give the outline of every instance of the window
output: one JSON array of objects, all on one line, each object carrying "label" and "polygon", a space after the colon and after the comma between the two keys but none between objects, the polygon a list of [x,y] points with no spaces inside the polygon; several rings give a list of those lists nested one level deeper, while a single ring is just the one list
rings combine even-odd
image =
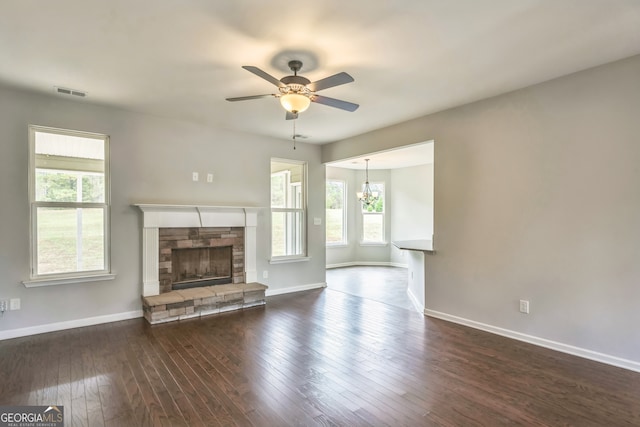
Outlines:
[{"label": "window", "polygon": [[345,181],[331,180],[326,181],[326,242],[327,246],[338,245],[347,245],[346,226],[346,185]]},{"label": "window", "polygon": [[306,220],[306,168],[304,163],[285,160],[271,159],[271,202],[272,258],[299,257],[306,256],[305,226]]},{"label": "window", "polygon": [[109,273],[109,207],[108,136],[35,126],[29,126],[30,149],[29,186],[32,229],[31,238],[31,280],[82,277]]},{"label": "window", "polygon": [[362,204],[362,243],[385,243],[384,222],[385,198],[384,183],[370,183],[370,187],[373,192],[378,192],[379,197],[377,201],[370,205],[366,205]]}]

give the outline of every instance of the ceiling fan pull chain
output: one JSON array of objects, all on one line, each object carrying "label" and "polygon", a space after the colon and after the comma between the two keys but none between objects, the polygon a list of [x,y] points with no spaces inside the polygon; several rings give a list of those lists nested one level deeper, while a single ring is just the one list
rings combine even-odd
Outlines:
[{"label": "ceiling fan pull chain", "polygon": [[293,137],[292,135],[293,141],[293,149],[296,150],[296,122],[297,121],[293,120]]}]

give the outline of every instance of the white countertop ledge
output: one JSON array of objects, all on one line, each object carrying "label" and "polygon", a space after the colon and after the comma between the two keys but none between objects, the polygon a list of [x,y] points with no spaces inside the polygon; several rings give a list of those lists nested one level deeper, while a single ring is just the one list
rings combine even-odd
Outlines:
[{"label": "white countertop ledge", "polygon": [[392,244],[398,248],[404,250],[410,250],[427,252],[434,253],[435,251],[433,247],[433,241],[425,239],[418,239],[414,240],[393,241]]}]

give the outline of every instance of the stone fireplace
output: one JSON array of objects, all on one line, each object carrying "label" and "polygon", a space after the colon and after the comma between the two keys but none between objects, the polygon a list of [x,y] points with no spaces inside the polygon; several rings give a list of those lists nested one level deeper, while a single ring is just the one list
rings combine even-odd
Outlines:
[{"label": "stone fireplace", "polygon": [[[252,283],[257,281],[256,260],[256,239],[257,215],[260,208],[248,207],[136,204],[143,214],[143,243],[142,247],[143,269],[142,285],[144,297],[153,296],[172,291],[174,282],[173,249],[216,248],[231,246],[232,261],[231,268],[231,283]],[[195,261],[196,254],[185,254],[184,258],[195,257],[190,262],[189,271],[181,270],[185,277],[180,280],[180,271],[175,272],[178,276],[178,282],[201,280],[196,276],[208,276],[215,275],[215,267],[202,267],[202,261],[216,251],[212,252],[200,253]]]},{"label": "stone fireplace", "polygon": [[142,301],[144,318],[152,324],[184,320],[234,310],[241,310],[265,305],[266,286],[256,282],[256,233],[258,208],[234,207],[157,205],[136,205],[143,213],[142,257],[143,261],[143,290]]},{"label": "stone fireplace", "polygon": [[245,282],[244,265],[244,227],[206,227],[202,228],[159,228],[159,271],[160,293],[164,293],[173,290],[222,284],[239,283]]}]

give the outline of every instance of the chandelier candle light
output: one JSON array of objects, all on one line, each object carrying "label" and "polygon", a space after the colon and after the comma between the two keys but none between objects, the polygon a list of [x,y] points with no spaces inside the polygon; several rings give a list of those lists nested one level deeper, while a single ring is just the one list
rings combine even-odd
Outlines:
[{"label": "chandelier candle light", "polygon": [[364,187],[363,192],[357,192],[357,196],[359,200],[363,203],[363,206],[369,206],[376,202],[379,197],[379,193],[376,191],[372,191],[370,187],[368,176],[368,163],[370,159],[365,159],[366,165],[366,179]]}]

